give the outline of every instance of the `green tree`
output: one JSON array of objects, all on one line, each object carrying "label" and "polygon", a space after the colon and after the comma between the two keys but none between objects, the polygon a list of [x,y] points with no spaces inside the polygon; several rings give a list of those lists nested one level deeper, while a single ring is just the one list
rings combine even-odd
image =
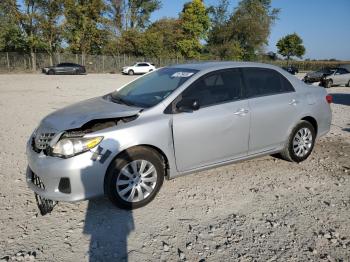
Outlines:
[{"label": "green tree", "polygon": [[228,16],[226,12],[228,6],[228,2],[224,0],[221,0],[218,5],[210,8],[213,25],[210,30],[207,45],[208,51],[215,56],[222,59],[247,60],[252,60],[256,58],[257,51],[261,50],[263,46],[267,44],[267,40],[273,23],[277,18],[279,11],[280,10],[271,8],[271,0],[242,0],[235,9],[233,13]]},{"label": "green tree", "polygon": [[[176,58],[182,56],[178,46],[178,42],[184,39],[184,35],[180,25],[181,25],[181,21],[178,19],[168,19],[164,18],[166,19],[161,19],[153,23],[144,33],[145,40],[144,49],[144,56],[149,57],[161,57]],[[157,48],[157,50],[154,49]]]},{"label": "green tree", "polygon": [[137,30],[133,29],[129,29],[122,32],[122,35],[118,38],[116,46],[120,53],[135,56],[141,56],[143,55],[142,50],[142,33]]},{"label": "green tree", "polygon": [[62,40],[62,27],[61,23],[63,12],[63,0],[57,0],[53,1],[49,0],[41,0],[38,4],[38,13],[39,29],[41,32],[42,40],[45,42],[44,47],[45,51],[49,54],[50,61],[50,65],[53,65],[53,53],[59,50],[61,46]]},{"label": "green tree", "polygon": [[215,58],[235,60],[241,60],[243,56],[243,51],[240,46],[239,42],[233,39],[231,30],[228,26],[228,20],[229,16],[228,9],[229,2],[226,0],[220,0],[217,6],[211,6],[209,9],[211,20],[211,28],[208,34],[207,49],[212,56],[213,54]]},{"label": "green tree", "polygon": [[108,13],[109,17],[113,20],[115,30],[114,30],[117,35],[121,35],[123,30],[133,29],[142,30],[148,26],[150,22],[150,17],[152,13],[160,8],[161,4],[160,0],[108,0]]},{"label": "green tree", "polygon": [[157,10],[161,7],[161,4],[159,0],[129,0],[128,3],[128,13],[127,17],[129,21],[129,27],[134,29],[135,28],[140,28],[142,29],[146,27],[149,23],[151,13]]},{"label": "green tree", "polygon": [[305,54],[305,47],[303,46],[303,42],[301,38],[295,33],[293,33],[281,38],[277,43],[276,45],[278,49],[278,53],[287,58],[288,64],[290,59],[290,58],[294,56],[300,58]]},{"label": "green tree", "polygon": [[24,0],[23,7],[23,11],[17,14],[19,18],[19,22],[21,29],[24,34],[26,45],[31,58],[32,71],[36,71],[36,53],[44,50],[45,43],[42,37],[40,29],[40,23],[39,19],[40,15],[38,11],[41,0]]},{"label": "green tree", "polygon": [[25,38],[21,29],[19,25],[19,13],[18,7],[15,0],[4,0],[0,6],[0,51],[11,52],[21,52],[25,51],[26,47],[26,43]]},{"label": "green tree", "polygon": [[232,39],[237,40],[244,51],[244,59],[251,60],[255,58],[257,50],[258,50],[267,44],[271,28],[272,25],[277,18],[280,10],[271,7],[271,0],[242,0],[235,10],[228,23],[228,27],[232,33]]},{"label": "green tree", "polygon": [[208,28],[209,30],[210,22],[208,11],[204,4],[201,0],[193,0],[190,2],[185,4],[181,14],[180,15],[181,24],[184,34],[185,39],[178,41],[178,46],[181,52],[185,57],[190,58],[194,58],[198,57],[202,49],[202,45],[200,41],[206,39]]},{"label": "green tree", "polygon": [[65,0],[64,5],[64,16],[65,14],[64,31],[65,39],[69,45],[69,49],[75,53],[81,53],[82,55],[83,65],[85,62],[85,58],[86,54],[100,54],[104,46],[108,40],[109,34],[108,28],[110,21],[105,15],[107,8],[106,3],[102,0]]},{"label": "green tree", "polygon": [[107,11],[108,15],[111,20],[114,27],[115,28],[111,30],[117,35],[120,35],[123,29],[124,29],[125,7],[125,1],[123,0],[108,0],[107,6],[108,10]]},{"label": "green tree", "polygon": [[209,7],[208,10],[210,16],[212,28],[216,27],[217,26],[223,25],[227,22],[229,15],[228,9],[229,5],[229,1],[227,0],[219,0],[217,5],[215,7],[214,5]]}]

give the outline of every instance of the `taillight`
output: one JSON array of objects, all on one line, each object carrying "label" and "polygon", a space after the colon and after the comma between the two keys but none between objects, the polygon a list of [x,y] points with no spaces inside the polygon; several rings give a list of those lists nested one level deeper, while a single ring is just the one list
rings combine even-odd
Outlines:
[{"label": "taillight", "polygon": [[326,98],[327,103],[329,103],[329,104],[333,102],[333,98],[332,95],[327,95]]}]

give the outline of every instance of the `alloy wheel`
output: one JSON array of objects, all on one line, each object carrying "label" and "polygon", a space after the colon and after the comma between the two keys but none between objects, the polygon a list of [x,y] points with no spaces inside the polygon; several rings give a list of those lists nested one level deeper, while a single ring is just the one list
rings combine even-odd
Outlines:
[{"label": "alloy wheel", "polygon": [[155,166],[150,162],[146,160],[134,160],[126,165],[122,168],[116,182],[116,187],[118,195],[125,201],[130,202],[138,202],[143,200],[147,198],[153,191],[156,185],[157,181],[157,172]]},{"label": "alloy wheel", "polygon": [[293,150],[296,156],[301,157],[303,157],[308,154],[312,147],[313,140],[312,133],[308,128],[304,127],[305,128],[301,128],[295,135],[293,139]]}]

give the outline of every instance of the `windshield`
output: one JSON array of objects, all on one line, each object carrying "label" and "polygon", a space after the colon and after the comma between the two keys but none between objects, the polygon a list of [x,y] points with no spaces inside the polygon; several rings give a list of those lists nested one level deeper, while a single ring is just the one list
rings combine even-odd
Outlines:
[{"label": "windshield", "polygon": [[162,68],[137,79],[111,94],[112,98],[115,102],[120,102],[128,105],[142,107],[151,107],[157,104],[162,101],[168,96],[176,89],[195,74],[198,70],[178,68]]}]

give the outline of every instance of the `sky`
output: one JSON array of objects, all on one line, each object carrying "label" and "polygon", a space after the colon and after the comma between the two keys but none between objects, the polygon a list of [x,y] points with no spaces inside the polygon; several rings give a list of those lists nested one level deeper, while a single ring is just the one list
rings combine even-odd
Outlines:
[{"label": "sky", "polygon": [[[281,9],[279,16],[279,20],[277,20],[272,28],[269,39],[269,43],[266,50],[276,52],[276,43],[282,37],[288,34],[296,32],[303,40],[306,52],[303,58],[318,59],[329,59],[333,58],[337,59],[350,61],[350,0],[272,0],[272,6]],[[153,13],[151,19],[153,21],[163,17],[177,17],[181,11],[184,3],[189,0],[162,0],[162,8]],[[229,9],[230,13],[238,4],[239,0],[231,0]],[[218,2],[214,0],[203,0],[207,6],[214,5]]]}]

